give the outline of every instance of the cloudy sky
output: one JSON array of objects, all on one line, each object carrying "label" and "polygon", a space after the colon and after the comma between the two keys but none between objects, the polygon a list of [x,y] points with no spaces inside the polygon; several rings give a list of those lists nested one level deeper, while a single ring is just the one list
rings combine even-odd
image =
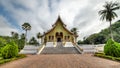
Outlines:
[{"label": "cloudy sky", "polygon": [[[106,1],[111,1],[109,0],[0,0],[0,35],[8,35],[12,34],[9,32],[14,31],[20,33],[18,34],[24,33],[24,32],[21,27],[21,26],[24,22],[28,22],[30,23],[32,27],[31,31],[29,31],[29,37],[34,36],[37,34],[35,33],[41,32],[41,33],[45,32],[51,28],[53,27],[50,25],[54,24],[58,16],[59,14],[65,24],[67,25],[67,27],[69,30],[74,27],[77,27],[79,35],[79,39],[83,39],[82,38],[90,35],[91,34],[99,32],[103,29],[109,26],[109,23],[107,23],[104,21],[100,21],[99,18],[98,11],[101,9],[103,9],[102,6],[105,2]],[[112,22],[119,20],[117,19],[120,19],[120,14],[120,10],[115,12],[119,15],[119,17]],[[116,0],[111,0],[114,1]]]}]

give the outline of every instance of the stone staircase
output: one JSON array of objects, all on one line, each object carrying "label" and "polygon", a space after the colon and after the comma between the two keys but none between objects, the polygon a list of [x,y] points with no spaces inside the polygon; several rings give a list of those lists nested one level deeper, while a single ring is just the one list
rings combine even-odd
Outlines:
[{"label": "stone staircase", "polygon": [[84,45],[86,44],[78,46],[83,49],[83,53],[92,53],[99,52],[103,52],[104,48],[104,46],[105,44],[92,45]]},{"label": "stone staircase", "polygon": [[47,42],[46,45],[46,47],[54,47],[53,42]]},{"label": "stone staircase", "polygon": [[41,54],[80,54],[78,50],[74,47],[63,47],[61,42],[58,42],[56,47],[46,47],[42,50]]},{"label": "stone staircase", "polygon": [[21,54],[36,54],[38,51],[39,46],[29,45],[28,45],[24,46],[24,48],[18,53]]},{"label": "stone staircase", "polygon": [[83,51],[84,54],[95,53],[96,51],[96,50],[94,46],[95,45],[84,45],[82,46],[78,46],[80,47],[84,50]]}]

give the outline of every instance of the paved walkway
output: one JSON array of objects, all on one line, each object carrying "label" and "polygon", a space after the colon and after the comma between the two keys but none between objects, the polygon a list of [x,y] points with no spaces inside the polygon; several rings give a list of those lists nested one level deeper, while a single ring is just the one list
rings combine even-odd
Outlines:
[{"label": "paved walkway", "polygon": [[90,55],[92,54],[56,54],[58,55],[54,54],[49,54],[47,55],[29,55],[28,57],[14,61],[1,65],[0,64],[0,68],[120,68],[120,64],[119,62],[115,62],[110,60],[100,58],[92,56]]}]

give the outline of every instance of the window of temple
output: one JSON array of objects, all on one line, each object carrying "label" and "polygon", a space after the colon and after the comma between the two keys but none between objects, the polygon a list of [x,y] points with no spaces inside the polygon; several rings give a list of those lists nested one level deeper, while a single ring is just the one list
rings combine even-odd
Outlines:
[{"label": "window of temple", "polygon": [[45,37],[44,41],[46,44],[47,40],[47,37]]},{"label": "window of temple", "polygon": [[61,32],[60,31],[60,36],[64,37],[63,36],[63,33]]},{"label": "window of temple", "polygon": [[70,37],[71,36],[68,36],[68,40]]},{"label": "window of temple", "polygon": [[56,32],[56,36],[60,35],[58,34],[60,33]]},{"label": "window of temple", "polygon": [[63,34],[64,33],[60,32],[60,35],[63,39]]},{"label": "window of temple", "polygon": [[49,36],[49,42],[51,40],[51,36]]},{"label": "window of temple", "polygon": [[68,37],[67,41],[70,41],[70,36],[66,36]]},{"label": "window of temple", "polygon": [[65,39],[66,41],[66,37],[65,35]]},{"label": "window of temple", "polygon": [[60,33],[61,37],[63,34],[61,31]]},{"label": "window of temple", "polygon": [[54,40],[54,36],[52,36],[52,40]]}]

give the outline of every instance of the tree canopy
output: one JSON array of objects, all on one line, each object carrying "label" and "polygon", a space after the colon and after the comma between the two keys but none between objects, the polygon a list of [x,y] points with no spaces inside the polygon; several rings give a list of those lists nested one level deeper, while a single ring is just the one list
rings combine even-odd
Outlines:
[{"label": "tree canopy", "polygon": [[117,17],[118,17],[115,11],[119,9],[120,9],[120,4],[118,2],[114,2],[110,1],[111,2],[106,2],[103,6],[104,9],[99,11],[100,12],[98,12],[101,17],[100,18],[101,20],[105,20],[109,22],[110,24],[110,29],[109,27],[110,33],[110,38],[114,39],[113,38],[113,37],[111,25],[112,20],[116,18]]},{"label": "tree canopy", "polygon": [[[86,38],[81,42],[80,40],[79,43],[80,45],[81,43],[84,44],[101,44],[106,43],[106,41],[110,38],[109,29],[110,27],[107,28],[102,30],[101,31],[101,32],[93,34]],[[119,20],[113,24],[112,25],[111,27],[113,32],[113,36],[115,41],[120,43],[120,20]]]}]

